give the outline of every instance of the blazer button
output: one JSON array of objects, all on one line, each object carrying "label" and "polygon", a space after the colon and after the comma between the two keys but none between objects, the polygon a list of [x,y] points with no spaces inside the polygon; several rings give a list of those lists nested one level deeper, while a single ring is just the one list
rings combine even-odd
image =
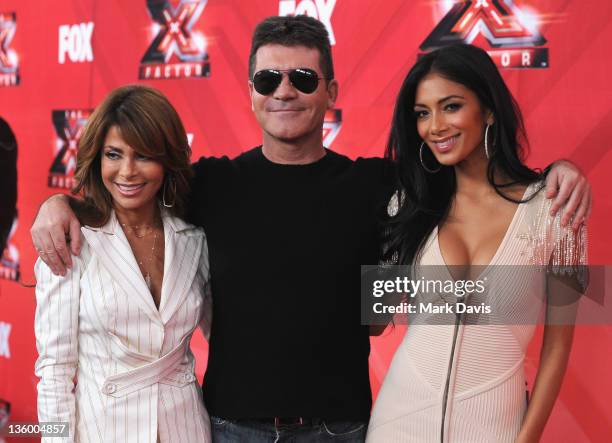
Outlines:
[{"label": "blazer button", "polygon": [[116,392],[117,388],[116,384],[110,383],[106,386],[105,390],[107,394],[111,394]]}]

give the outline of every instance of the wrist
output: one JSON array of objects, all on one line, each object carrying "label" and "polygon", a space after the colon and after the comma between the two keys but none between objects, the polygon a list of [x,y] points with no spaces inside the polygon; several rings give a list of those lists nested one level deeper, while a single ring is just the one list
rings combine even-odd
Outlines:
[{"label": "wrist", "polygon": [[541,436],[541,432],[533,431],[528,431],[524,429],[519,432],[519,433],[515,441],[515,443],[538,443],[540,440]]}]

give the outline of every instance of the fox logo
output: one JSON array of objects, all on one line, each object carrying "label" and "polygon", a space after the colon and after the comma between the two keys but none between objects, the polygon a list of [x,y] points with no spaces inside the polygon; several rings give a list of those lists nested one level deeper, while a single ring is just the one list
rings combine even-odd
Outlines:
[{"label": "fox logo", "polygon": [[279,5],[279,16],[307,15],[317,19],[324,24],[329,34],[330,44],[333,46],[336,42],[331,21],[331,17],[336,4],[336,0],[303,0],[299,1],[293,0],[280,0]]}]

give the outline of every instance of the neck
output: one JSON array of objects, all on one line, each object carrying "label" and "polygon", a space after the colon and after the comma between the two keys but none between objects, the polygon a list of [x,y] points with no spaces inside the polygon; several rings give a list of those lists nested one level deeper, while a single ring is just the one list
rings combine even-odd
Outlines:
[{"label": "neck", "polygon": [[475,196],[489,194],[493,189],[488,181],[487,174],[488,160],[484,152],[484,148],[482,149],[477,148],[473,154],[455,166],[455,171],[457,190],[457,194],[466,194]]},{"label": "neck", "polygon": [[325,149],[322,144],[322,133],[321,132],[305,140],[291,141],[284,141],[272,138],[268,134],[264,133],[262,151],[265,157],[273,163],[284,164],[309,164],[317,161],[326,155]]},{"label": "neck", "polygon": [[114,207],[117,218],[120,223],[131,227],[138,226],[156,226],[161,217],[158,205],[155,201],[149,203],[140,207],[131,209],[121,208],[116,205]]},{"label": "neck", "polygon": [[[457,190],[457,194],[472,198],[479,199],[493,195],[498,196],[493,186],[489,183],[487,175],[488,161],[483,149],[477,149],[474,154],[455,166],[455,171]],[[498,170],[494,170],[494,179],[496,183],[506,183],[512,180]],[[504,192],[517,192],[517,198],[521,198],[523,192],[526,186],[518,186],[516,187],[506,188]]]}]

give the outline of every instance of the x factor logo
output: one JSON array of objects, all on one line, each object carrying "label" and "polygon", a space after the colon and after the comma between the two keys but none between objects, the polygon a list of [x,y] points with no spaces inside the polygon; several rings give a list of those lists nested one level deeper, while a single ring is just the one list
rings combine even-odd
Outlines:
[{"label": "x factor logo", "polygon": [[207,0],[181,0],[175,8],[169,0],[147,0],[147,6],[153,22],[152,31],[155,36],[151,44],[142,59],[139,74],[139,79],[160,79],[201,77],[210,75],[210,66],[207,48],[206,40],[203,34],[193,29],[207,3]]},{"label": "x factor logo", "polygon": [[339,109],[333,109],[327,111],[324,117],[323,132],[323,142],[324,146],[329,148],[339,133],[342,125],[342,111]]},{"label": "x factor logo", "polygon": [[19,84],[19,64],[17,54],[10,46],[16,31],[16,13],[0,13],[0,86],[15,86]]},{"label": "x factor logo", "polygon": [[490,46],[489,53],[499,67],[504,68],[548,68],[548,48],[543,47],[546,43],[546,39],[540,33],[538,27],[539,23],[538,16],[525,8],[520,8],[511,0],[470,0],[468,1],[454,1],[446,14],[430,34],[420,46],[421,51],[430,51],[446,45],[460,42],[471,44],[475,42],[479,36],[485,39]]},{"label": "x factor logo", "polygon": [[70,189],[74,186],[74,174],[77,163],[77,153],[78,143],[83,130],[88,118],[92,111],[91,109],[85,110],[52,110],[52,120],[56,132],[55,157],[50,169],[48,180],[48,187]]}]

